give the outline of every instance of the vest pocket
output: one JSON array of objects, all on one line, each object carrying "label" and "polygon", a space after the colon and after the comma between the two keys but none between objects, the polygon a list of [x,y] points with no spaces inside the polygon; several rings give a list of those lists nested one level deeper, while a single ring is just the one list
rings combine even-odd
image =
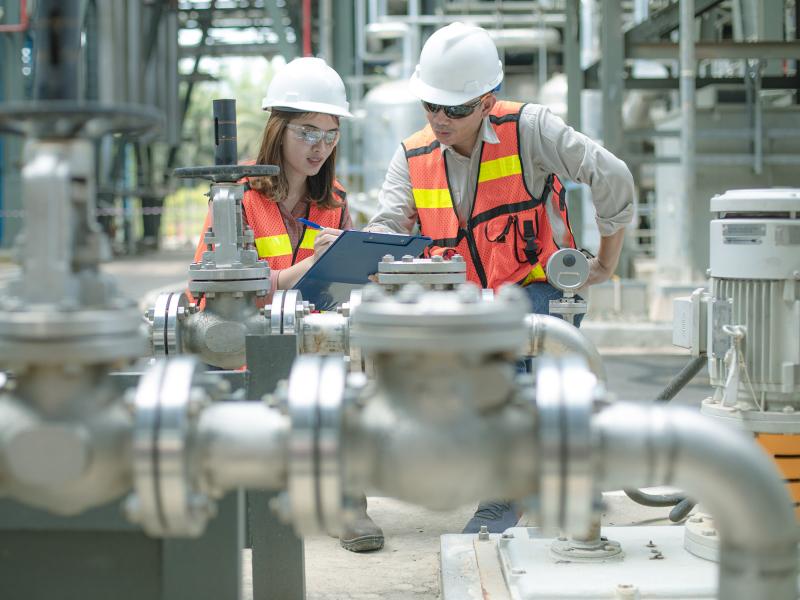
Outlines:
[{"label": "vest pocket", "polygon": [[[512,283],[518,280],[520,271],[524,270],[524,266],[529,264],[525,251],[528,242],[523,235],[524,231],[518,214],[496,216],[479,227],[480,232],[477,236],[480,247],[480,254],[489,282],[507,282]],[[535,223],[531,221],[533,229],[531,241],[535,246]]]}]

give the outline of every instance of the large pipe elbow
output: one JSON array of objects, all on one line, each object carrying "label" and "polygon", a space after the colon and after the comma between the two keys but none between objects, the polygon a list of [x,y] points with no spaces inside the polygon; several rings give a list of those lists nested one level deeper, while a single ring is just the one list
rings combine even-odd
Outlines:
[{"label": "large pipe elbow", "polygon": [[689,409],[650,408],[620,403],[601,411],[593,420],[595,471],[602,489],[667,485],[679,487],[704,504],[713,516],[720,540],[720,598],[797,598],[797,529],[792,502],[775,465],[753,440],[743,433],[713,421]]},{"label": "large pipe elbow", "polygon": [[560,318],[548,315],[534,314],[528,314],[525,319],[526,327],[529,333],[528,342],[526,349],[526,356],[539,356],[543,354],[558,356],[570,354],[576,354],[582,357],[598,380],[605,382],[607,379],[603,363],[599,353],[593,343],[581,333],[579,329]]}]

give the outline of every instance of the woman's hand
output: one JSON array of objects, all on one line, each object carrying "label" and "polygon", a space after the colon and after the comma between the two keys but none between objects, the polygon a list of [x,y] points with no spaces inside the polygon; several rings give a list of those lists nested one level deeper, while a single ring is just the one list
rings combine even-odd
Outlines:
[{"label": "woman's hand", "polygon": [[316,261],[328,248],[342,232],[342,230],[330,228],[323,228],[317,235],[314,242],[314,260]]}]

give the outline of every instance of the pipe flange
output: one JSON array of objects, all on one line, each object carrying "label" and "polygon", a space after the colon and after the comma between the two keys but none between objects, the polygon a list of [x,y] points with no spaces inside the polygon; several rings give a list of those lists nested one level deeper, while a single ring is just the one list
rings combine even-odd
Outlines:
[{"label": "pipe flange", "polygon": [[339,307],[338,312],[347,318],[347,343],[349,362],[349,370],[352,372],[361,373],[368,372],[366,360],[362,352],[359,344],[353,343],[351,334],[352,328],[352,316],[358,309],[361,303],[362,295],[362,288],[352,290],[348,302],[344,303]]},{"label": "pipe flange", "polygon": [[591,454],[591,418],[593,402],[597,394],[597,379],[581,361],[573,358],[558,360],[543,358],[536,363],[536,404],[539,450],[538,454],[540,479],[539,523],[544,531],[553,534],[563,531],[570,533],[583,533],[590,528],[594,511]]},{"label": "pipe flange", "polygon": [[166,360],[159,360],[142,375],[135,393],[135,410],[133,440],[133,492],[126,501],[124,509],[129,519],[142,525],[147,533],[154,536],[196,536],[201,534],[208,520],[215,515],[216,506],[212,499],[200,491],[196,484],[200,475],[194,472],[190,442],[192,430],[199,414],[211,399],[204,389],[204,372],[200,363],[192,357],[185,356]]},{"label": "pipe flange", "polygon": [[30,308],[21,308],[17,298],[7,297],[0,307],[0,361],[4,366],[31,364],[99,364],[135,359],[147,353],[147,341],[141,330],[141,314],[133,304],[118,298],[107,308],[90,308],[64,307],[56,304]]},{"label": "pipe flange", "polygon": [[183,354],[183,339],[181,322],[190,314],[189,300],[186,294],[176,292],[159,294],[155,303],[152,315],[151,337],[153,352],[156,357],[162,357]]},{"label": "pipe flange", "polygon": [[620,542],[601,538],[586,542],[563,536],[559,536],[550,546],[551,556],[556,560],[567,560],[571,562],[585,562],[589,563],[606,562],[612,560],[621,560],[625,557]]},{"label": "pipe flange", "polygon": [[288,501],[290,516],[298,535],[302,536],[325,532],[335,536],[340,532],[344,509],[340,454],[341,410],[346,384],[346,370],[342,358],[305,355],[297,358],[292,369],[288,386],[288,403],[291,421],[291,431],[289,443]]},{"label": "pipe flange", "polygon": [[[244,279],[244,274],[231,279],[209,280],[190,279],[188,283],[189,291],[194,294],[211,293],[255,293],[256,296],[266,296],[270,289],[269,277],[264,278],[257,273],[251,273],[251,275],[259,275],[258,278],[250,279]],[[257,271],[258,269],[252,267],[252,271]],[[241,269],[242,272],[247,269]]]},{"label": "pipe flange", "polygon": [[714,521],[712,516],[708,514],[699,512],[690,516],[686,522],[684,532],[684,546],[691,554],[710,561],[719,562],[720,546],[720,540],[718,532],[714,525]]},{"label": "pipe flange", "polygon": [[499,291],[494,302],[483,302],[479,288],[472,284],[464,284],[453,290],[426,290],[418,284],[407,284],[396,294],[389,296],[379,285],[368,286],[363,289],[361,305],[351,316],[351,345],[360,345],[363,353],[408,351],[418,353],[429,349],[436,352],[462,352],[486,353],[505,352],[519,354],[527,342],[523,322],[530,305],[526,294],[516,286],[506,286]]},{"label": "pipe flange", "polygon": [[451,289],[456,285],[466,283],[466,263],[460,255],[456,255],[449,261],[440,256],[435,256],[431,258],[414,258],[410,255],[404,256],[401,260],[397,260],[391,255],[385,255],[378,265],[377,281],[380,285],[397,286],[409,283],[417,283],[426,287],[439,286],[445,286]]},{"label": "pipe flange", "polygon": [[301,335],[303,318],[313,309],[310,304],[302,300],[302,294],[297,290],[289,290],[277,290],[273,295],[272,303],[264,308],[264,315],[268,322],[268,330],[271,335]]}]

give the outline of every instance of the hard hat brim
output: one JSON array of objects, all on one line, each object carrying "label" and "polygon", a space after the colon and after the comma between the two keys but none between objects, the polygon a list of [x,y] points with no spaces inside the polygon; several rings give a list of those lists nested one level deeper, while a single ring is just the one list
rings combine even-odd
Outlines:
[{"label": "hard hat brim", "polygon": [[440,89],[429,85],[422,81],[417,72],[411,75],[409,82],[409,89],[413,95],[426,102],[448,106],[455,106],[463,104],[480,96],[492,90],[500,84],[503,78],[502,72],[498,79],[485,89],[477,93],[473,92],[454,92]]},{"label": "hard hat brim", "polygon": [[345,118],[351,118],[354,116],[346,109],[332,104],[306,101],[296,102],[289,102],[271,101],[264,97],[262,104],[262,109],[267,110],[276,109],[297,112],[312,112],[332,115]]}]

